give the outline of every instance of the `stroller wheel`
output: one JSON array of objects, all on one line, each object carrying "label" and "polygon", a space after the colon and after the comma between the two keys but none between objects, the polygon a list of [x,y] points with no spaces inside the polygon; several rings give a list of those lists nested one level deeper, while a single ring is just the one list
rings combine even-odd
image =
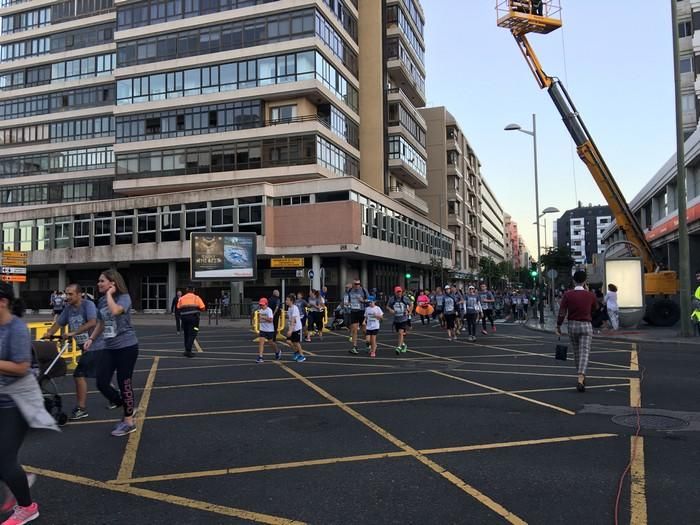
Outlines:
[{"label": "stroller wheel", "polygon": [[67,423],[68,419],[68,418],[67,414],[61,412],[57,414],[56,413],[55,419],[57,423],[59,426],[63,426]]}]

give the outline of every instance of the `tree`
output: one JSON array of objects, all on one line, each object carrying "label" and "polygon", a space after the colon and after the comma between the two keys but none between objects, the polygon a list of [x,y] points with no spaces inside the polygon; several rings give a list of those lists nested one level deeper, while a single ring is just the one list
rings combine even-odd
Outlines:
[{"label": "tree", "polygon": [[569,248],[560,248],[550,248],[547,253],[541,256],[540,260],[545,269],[545,270],[554,269],[561,273],[569,275],[575,263],[574,259],[573,259]]},{"label": "tree", "polygon": [[445,281],[445,270],[442,257],[432,255],[430,258],[430,263],[429,261],[430,268],[433,278],[433,289],[437,286],[443,286]]},{"label": "tree", "polygon": [[498,264],[490,257],[482,256],[479,261],[479,276],[486,281],[490,288],[495,283],[499,282],[503,274]]}]

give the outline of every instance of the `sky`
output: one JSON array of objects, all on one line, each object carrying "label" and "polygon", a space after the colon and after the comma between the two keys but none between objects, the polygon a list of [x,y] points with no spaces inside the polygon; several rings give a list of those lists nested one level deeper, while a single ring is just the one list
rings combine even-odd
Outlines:
[{"label": "sky", "polygon": [[[537,114],[537,127],[540,210],[553,206],[563,212],[578,204],[605,204],[604,199],[580,158],[546,90],[541,90],[508,30],[496,27],[495,0],[422,0],[426,21],[426,93],[428,106],[445,106],[454,115],[482,163],[481,172],[506,212],[512,215],[531,253],[537,248],[532,137],[502,128],[514,122],[531,131],[533,113]],[[561,0],[563,28],[548,34],[529,37],[546,73],[562,80],[628,202],[675,152],[675,115],[670,0]],[[547,215],[547,245],[552,245],[552,221],[562,214]],[[543,249],[545,245],[544,227],[541,231]]]}]

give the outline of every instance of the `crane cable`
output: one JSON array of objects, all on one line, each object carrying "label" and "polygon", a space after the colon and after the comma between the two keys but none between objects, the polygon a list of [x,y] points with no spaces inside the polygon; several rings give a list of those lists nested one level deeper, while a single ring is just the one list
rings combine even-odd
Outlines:
[{"label": "crane cable", "polygon": [[[578,206],[578,198],[576,176],[576,156],[574,152],[575,149],[573,144],[571,144],[570,149],[571,158],[572,166],[572,175],[574,191],[575,201],[576,206]],[[565,85],[569,86],[568,71],[567,67],[566,54],[565,40],[564,35],[564,27],[562,26],[560,30],[562,49],[563,64]]]}]

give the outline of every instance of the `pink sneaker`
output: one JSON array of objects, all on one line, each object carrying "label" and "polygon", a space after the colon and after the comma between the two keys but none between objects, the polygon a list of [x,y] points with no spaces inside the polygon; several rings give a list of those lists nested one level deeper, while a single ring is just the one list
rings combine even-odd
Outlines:
[{"label": "pink sneaker", "polygon": [[495,333],[497,331],[495,326],[493,327],[492,328],[492,332]]},{"label": "pink sneaker", "polygon": [[32,521],[39,517],[38,503],[34,502],[30,506],[26,507],[15,506],[13,514],[7,520],[2,523],[2,525],[23,525]]},{"label": "pink sneaker", "polygon": [[[3,483],[0,483],[0,489],[3,493],[3,502],[0,506],[0,514],[4,514],[10,512],[16,506],[17,502],[14,496],[7,486]],[[30,488],[33,486],[36,479],[36,474],[27,474],[27,478],[28,484]]]},{"label": "pink sneaker", "polygon": [[376,357],[376,353],[374,352],[370,352],[370,357],[372,358]]}]

